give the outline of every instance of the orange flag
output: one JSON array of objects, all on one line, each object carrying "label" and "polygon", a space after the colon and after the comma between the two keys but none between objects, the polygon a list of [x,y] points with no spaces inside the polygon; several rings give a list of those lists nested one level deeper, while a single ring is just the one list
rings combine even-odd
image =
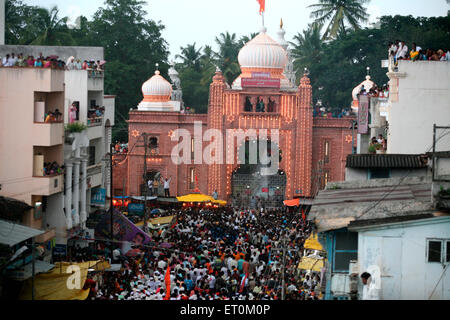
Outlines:
[{"label": "orange flag", "polygon": [[258,0],[256,1],[260,4],[260,8],[259,12],[261,15],[264,11],[265,13],[265,0]]},{"label": "orange flag", "polygon": [[168,266],[167,269],[164,280],[165,280],[166,288],[166,295],[164,299],[165,300],[169,300],[170,298],[171,287],[170,270],[170,266]]}]

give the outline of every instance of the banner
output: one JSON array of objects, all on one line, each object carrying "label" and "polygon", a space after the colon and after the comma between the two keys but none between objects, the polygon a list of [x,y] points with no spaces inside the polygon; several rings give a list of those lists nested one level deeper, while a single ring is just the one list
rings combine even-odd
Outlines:
[{"label": "banner", "polygon": [[102,188],[95,188],[91,190],[91,206],[103,206],[105,205],[106,197],[106,189]]},{"label": "banner", "polygon": [[359,99],[358,120],[358,134],[368,134],[369,121],[368,116],[369,118],[369,96],[365,95],[359,95]]},{"label": "banner", "polygon": [[[145,233],[135,225],[121,213],[115,209],[113,216],[113,240],[120,242],[121,251],[123,255],[134,256],[140,253],[141,251],[139,247],[150,242],[151,240],[150,236]],[[97,225],[95,232],[95,238],[110,240],[111,220],[110,214],[104,214],[103,218]]]},{"label": "banner", "polygon": [[144,204],[140,203],[131,203],[129,204],[128,205],[128,212],[131,213],[144,213],[144,208],[145,208]]}]

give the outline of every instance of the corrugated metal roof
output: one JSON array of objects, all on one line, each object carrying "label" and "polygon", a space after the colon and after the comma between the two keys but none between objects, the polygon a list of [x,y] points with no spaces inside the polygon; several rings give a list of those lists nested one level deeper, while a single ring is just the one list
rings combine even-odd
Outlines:
[{"label": "corrugated metal roof", "polygon": [[26,240],[44,233],[44,231],[39,230],[24,226],[19,224],[8,222],[9,221],[0,220],[0,243],[12,246]]},{"label": "corrugated metal roof", "polygon": [[428,158],[426,155],[411,155],[389,154],[359,154],[353,155],[353,154],[347,156],[346,168],[361,168],[385,168],[414,169],[427,168]]},{"label": "corrugated metal roof", "polygon": [[424,212],[432,209],[431,194],[431,183],[421,183],[423,184],[400,185],[392,185],[373,187],[365,187],[361,186],[353,188],[348,188],[333,190],[322,190],[314,200],[308,219],[314,220],[319,232],[339,229],[347,226],[352,221],[358,220],[383,219],[408,215],[423,214]]},{"label": "corrugated metal roof", "polygon": [[[22,281],[32,277],[32,263],[28,263],[28,264],[20,268],[13,270],[7,272],[7,276],[12,279],[19,280],[17,281]],[[42,273],[48,272],[49,270],[53,269],[55,265],[42,261],[38,260],[35,260],[35,275]]]}]

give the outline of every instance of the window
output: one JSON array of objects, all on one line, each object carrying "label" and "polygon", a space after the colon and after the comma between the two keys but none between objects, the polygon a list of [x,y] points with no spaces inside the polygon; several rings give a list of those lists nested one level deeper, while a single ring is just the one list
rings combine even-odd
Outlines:
[{"label": "window", "polygon": [[382,168],[380,169],[369,169],[368,173],[369,175],[369,180],[378,179],[386,179],[390,178],[390,171],[391,170]]},{"label": "window", "polygon": [[191,189],[195,189],[195,172],[194,168],[190,168],[189,184],[189,188]]},{"label": "window", "polygon": [[427,241],[427,261],[430,263],[443,263],[450,262],[450,240],[432,239],[431,239]]},{"label": "window", "polygon": [[349,264],[351,260],[357,260],[358,240],[358,235],[356,232],[338,231],[334,234],[334,253],[333,272],[345,272],[345,273],[349,271]]},{"label": "window", "polygon": [[325,141],[324,144],[324,163],[329,163],[330,146],[330,145],[329,141]]},{"label": "window", "polygon": [[88,166],[91,166],[95,165],[96,161],[95,163],[95,146],[89,146],[89,157]]},{"label": "window", "polygon": [[149,142],[150,155],[151,154],[157,154],[159,153],[158,146],[158,138],[156,137],[150,137]]},{"label": "window", "polygon": [[450,262],[450,241],[446,241],[446,258],[445,262]]}]

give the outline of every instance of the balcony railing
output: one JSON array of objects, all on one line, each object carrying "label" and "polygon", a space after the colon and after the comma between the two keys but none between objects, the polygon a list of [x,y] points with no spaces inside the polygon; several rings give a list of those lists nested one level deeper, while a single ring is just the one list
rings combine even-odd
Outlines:
[{"label": "balcony railing", "polygon": [[87,70],[88,72],[88,78],[104,78],[104,71],[91,70]]},{"label": "balcony railing", "polygon": [[92,117],[87,119],[87,123],[88,127],[102,126],[103,122],[103,117]]},{"label": "balcony railing", "polygon": [[87,168],[87,175],[90,176],[102,173],[102,164],[97,164],[92,166],[91,166]]}]

